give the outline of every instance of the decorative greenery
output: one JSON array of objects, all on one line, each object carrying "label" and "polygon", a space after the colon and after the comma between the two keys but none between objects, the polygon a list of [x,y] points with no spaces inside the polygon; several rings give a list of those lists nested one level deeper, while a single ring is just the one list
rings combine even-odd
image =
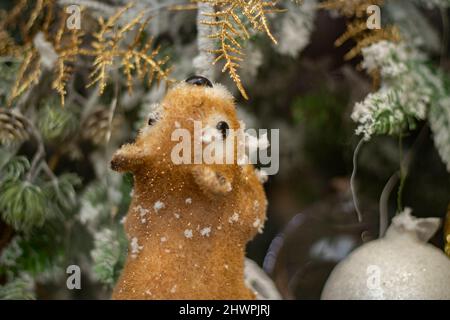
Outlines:
[{"label": "decorative greenery", "polygon": [[48,141],[52,141],[63,140],[72,134],[76,131],[78,122],[77,118],[71,110],[67,107],[63,108],[57,103],[51,103],[49,102],[41,109],[39,114],[38,121],[38,127],[41,133],[43,138]]},{"label": "decorative greenery", "polygon": [[104,228],[95,234],[94,244],[94,248],[91,253],[93,261],[93,270],[97,279],[102,283],[112,287],[117,279],[118,274],[117,269],[117,265],[122,255],[123,249],[120,245],[118,234],[112,230],[107,228]]},{"label": "decorative greenery", "polygon": [[25,277],[17,278],[10,282],[0,287],[0,300],[33,300],[36,298],[33,289],[30,285],[30,279]]}]

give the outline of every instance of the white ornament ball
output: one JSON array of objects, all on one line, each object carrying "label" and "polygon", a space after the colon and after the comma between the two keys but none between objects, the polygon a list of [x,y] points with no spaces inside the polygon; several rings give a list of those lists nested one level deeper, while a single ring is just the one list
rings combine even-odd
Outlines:
[{"label": "white ornament ball", "polygon": [[386,300],[421,299],[450,299],[450,259],[441,251],[427,242],[439,228],[440,220],[436,218],[419,219],[411,216],[409,208],[394,218],[384,238],[372,241],[360,247],[354,251],[333,270],[324,287],[321,298],[325,300],[368,300],[381,299]]}]

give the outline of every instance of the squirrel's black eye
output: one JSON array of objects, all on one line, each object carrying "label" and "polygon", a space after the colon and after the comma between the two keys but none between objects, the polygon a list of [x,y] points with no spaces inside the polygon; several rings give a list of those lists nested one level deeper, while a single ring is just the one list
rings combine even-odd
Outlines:
[{"label": "squirrel's black eye", "polygon": [[187,79],[186,78],[186,83],[187,83],[198,86],[205,86],[210,87],[212,88],[213,86],[211,82],[211,81],[204,77],[195,75],[193,76],[192,76]]},{"label": "squirrel's black eye", "polygon": [[149,117],[148,121],[148,125],[151,126],[157,121],[152,117]]},{"label": "squirrel's black eye", "polygon": [[228,123],[224,121],[221,121],[217,123],[216,127],[221,133],[224,140],[227,137],[228,133],[229,127]]}]

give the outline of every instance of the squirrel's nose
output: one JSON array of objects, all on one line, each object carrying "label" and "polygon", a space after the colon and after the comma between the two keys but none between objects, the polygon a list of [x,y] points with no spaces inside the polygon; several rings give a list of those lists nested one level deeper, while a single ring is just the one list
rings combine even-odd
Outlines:
[{"label": "squirrel's nose", "polygon": [[200,76],[194,75],[185,80],[185,82],[190,84],[198,86],[202,86],[213,87],[212,82],[208,79],[204,77]]}]

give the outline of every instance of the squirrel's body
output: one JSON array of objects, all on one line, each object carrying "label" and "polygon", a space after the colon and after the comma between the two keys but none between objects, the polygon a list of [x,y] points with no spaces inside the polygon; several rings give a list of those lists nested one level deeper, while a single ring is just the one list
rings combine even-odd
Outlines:
[{"label": "squirrel's body", "polygon": [[130,243],[127,261],[113,293],[113,299],[254,299],[254,294],[245,286],[243,277],[245,250],[246,244],[262,226],[265,220],[266,200],[264,192],[252,165],[224,164],[174,164],[171,158],[171,151],[174,145],[170,133],[179,126],[193,130],[191,120],[202,120],[208,122],[208,113],[215,118],[223,116],[233,129],[239,128],[232,100],[222,92],[214,93],[214,89],[188,85],[182,85],[170,91],[162,104],[162,117],[151,129],[142,131],[135,144],[125,146],[113,157],[112,166],[115,170],[132,172],[135,178],[133,197],[125,223],[125,229]]}]

